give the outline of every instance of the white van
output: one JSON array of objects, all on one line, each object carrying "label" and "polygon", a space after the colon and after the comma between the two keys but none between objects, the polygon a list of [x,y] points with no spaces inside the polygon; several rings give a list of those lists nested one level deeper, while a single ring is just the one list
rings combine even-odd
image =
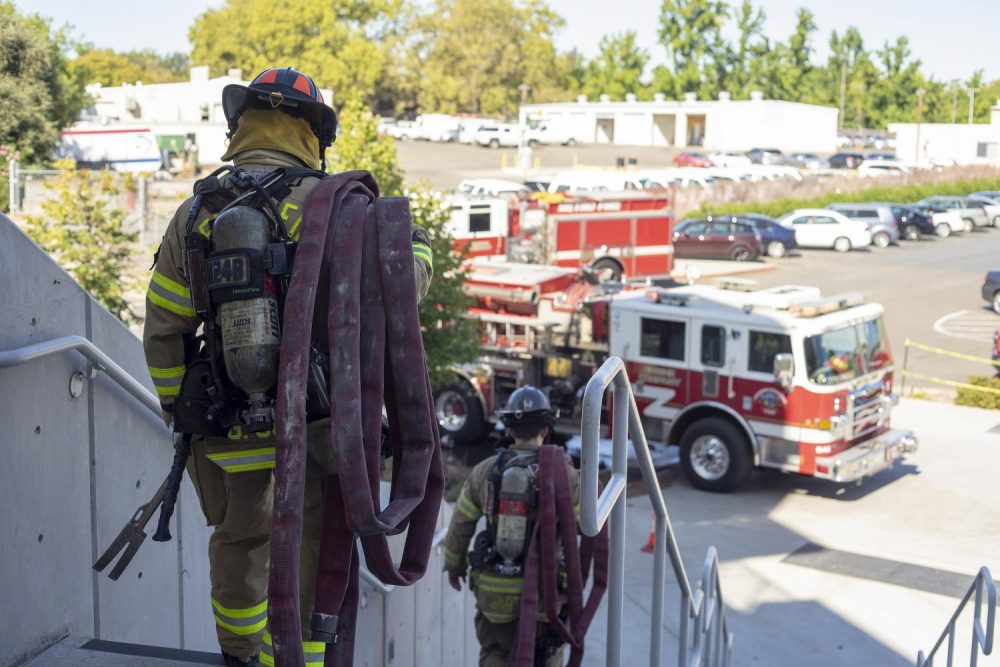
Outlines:
[{"label": "white van", "polygon": [[56,152],[58,156],[72,158],[81,167],[98,169],[107,168],[115,171],[137,173],[150,173],[158,171],[163,165],[163,158],[155,134],[147,127],[79,126],[61,132],[60,142]]}]

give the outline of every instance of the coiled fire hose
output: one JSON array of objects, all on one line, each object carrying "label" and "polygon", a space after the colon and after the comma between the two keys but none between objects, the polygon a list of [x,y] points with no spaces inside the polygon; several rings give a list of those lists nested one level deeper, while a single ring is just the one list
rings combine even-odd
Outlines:
[{"label": "coiled fire hose", "polygon": [[[607,523],[593,538],[584,536],[577,542],[576,519],[568,475],[565,452],[557,446],[545,445],[538,452],[539,470],[538,518],[533,529],[526,556],[519,622],[513,650],[508,662],[513,667],[532,667],[535,663],[536,638],[539,598],[543,601],[547,621],[571,650],[569,667],[579,667],[583,657],[585,635],[607,586],[609,547]],[[559,565],[556,560],[560,538],[565,563],[566,589],[561,595],[558,587]],[[590,594],[585,603],[583,595],[591,564],[594,578]],[[560,609],[565,605],[568,618],[566,623],[560,616]]]},{"label": "coiled fire hose", "polygon": [[[358,537],[364,550],[367,567],[385,584],[410,585],[426,571],[443,490],[443,466],[431,391],[425,364],[417,305],[408,201],[401,198],[378,198],[378,185],[368,172],[354,171],[327,177],[314,188],[307,201],[285,309],[278,384],[277,441],[269,587],[269,627],[277,667],[304,667],[298,583],[306,459],[306,388],[311,336],[328,345],[330,362],[331,441],[339,474],[327,477],[323,527],[315,594],[315,612],[338,618],[336,643],[328,643],[324,665],[351,666],[358,597]],[[380,508],[379,485],[382,404],[389,418],[393,462],[390,503]],[[395,566],[388,548],[387,536],[407,531],[400,567]]]}]

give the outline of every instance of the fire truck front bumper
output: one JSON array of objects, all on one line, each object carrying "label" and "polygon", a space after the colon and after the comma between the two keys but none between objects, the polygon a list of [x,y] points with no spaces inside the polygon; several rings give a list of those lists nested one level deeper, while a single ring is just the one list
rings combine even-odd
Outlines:
[{"label": "fire truck front bumper", "polygon": [[905,455],[915,452],[918,447],[918,440],[912,431],[894,429],[829,457],[817,457],[816,461],[815,476],[837,482],[848,482],[857,481],[891,467]]}]

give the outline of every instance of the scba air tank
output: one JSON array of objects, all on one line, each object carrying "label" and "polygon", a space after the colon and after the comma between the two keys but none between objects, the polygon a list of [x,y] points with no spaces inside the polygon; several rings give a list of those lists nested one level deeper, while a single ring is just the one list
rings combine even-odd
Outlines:
[{"label": "scba air tank", "polygon": [[496,553],[507,564],[518,563],[523,554],[527,537],[529,506],[533,488],[533,476],[529,466],[511,465],[503,473],[501,480],[500,497],[496,533]]},{"label": "scba air tank", "polygon": [[213,301],[218,303],[216,314],[221,336],[226,373],[234,385],[248,394],[250,406],[247,416],[247,425],[253,430],[253,425],[263,426],[270,421],[266,395],[276,383],[278,371],[278,356],[280,340],[280,321],[273,280],[263,267],[263,258],[272,239],[270,221],[261,211],[247,207],[233,207],[220,214],[214,222],[212,231],[213,251],[211,259],[209,282],[212,288]]}]

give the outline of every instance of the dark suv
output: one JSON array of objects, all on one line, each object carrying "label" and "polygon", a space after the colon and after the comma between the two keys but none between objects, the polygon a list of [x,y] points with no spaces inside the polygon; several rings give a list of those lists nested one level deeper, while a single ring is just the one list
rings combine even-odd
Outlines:
[{"label": "dark suv", "polygon": [[788,252],[797,248],[794,230],[782,226],[774,219],[766,215],[754,213],[748,213],[737,216],[734,220],[738,222],[748,222],[753,225],[760,242],[763,253],[772,258],[779,258],[785,256]]},{"label": "dark suv", "polygon": [[932,217],[911,206],[894,203],[888,203],[895,219],[901,235],[905,240],[918,240],[921,234],[933,236],[936,232]]},{"label": "dark suv", "polygon": [[730,217],[715,219],[711,217],[701,219],[686,220],[676,227],[673,240],[676,257],[687,258],[718,258],[736,261],[749,261],[757,259],[762,254],[761,239],[750,223]]},{"label": "dark suv", "polygon": [[863,154],[856,152],[850,152],[844,151],[835,154],[828,159],[829,167],[840,169],[840,168],[851,169],[857,168],[866,158]]}]

